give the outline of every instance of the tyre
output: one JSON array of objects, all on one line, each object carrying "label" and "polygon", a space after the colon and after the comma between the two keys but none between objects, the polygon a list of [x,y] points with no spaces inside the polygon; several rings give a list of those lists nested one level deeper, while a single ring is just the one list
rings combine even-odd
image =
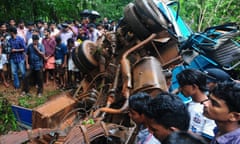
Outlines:
[{"label": "tyre", "polygon": [[142,19],[140,20],[144,20],[145,26],[146,24],[147,29],[153,33],[159,32],[167,29],[168,27],[168,21],[161,12],[153,1],[154,0],[136,0],[135,3],[136,11],[139,16]]},{"label": "tyre", "polygon": [[93,56],[96,49],[96,47],[95,43],[89,40],[85,40],[80,46],[73,51],[73,60],[76,65],[83,73],[87,73],[91,71],[98,66],[98,62],[95,60],[94,56]]},{"label": "tyre", "polygon": [[133,3],[130,3],[125,7],[124,12],[124,18],[126,22],[131,28],[132,32],[141,40],[143,40],[147,38],[149,35],[150,37],[151,32],[149,32],[140,20],[140,18],[136,15],[135,8]]}]

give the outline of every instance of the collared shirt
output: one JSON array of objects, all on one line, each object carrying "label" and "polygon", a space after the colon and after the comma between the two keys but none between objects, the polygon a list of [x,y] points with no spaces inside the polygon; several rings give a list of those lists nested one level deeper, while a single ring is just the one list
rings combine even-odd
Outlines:
[{"label": "collared shirt", "polygon": [[25,60],[25,56],[24,53],[26,50],[26,46],[24,41],[23,38],[19,37],[21,36],[16,36],[16,38],[15,39],[11,38],[9,39],[9,43],[11,50],[12,48],[17,49],[24,49],[24,51],[22,52],[10,52],[10,60],[11,58],[14,62],[18,63],[22,61],[23,60]]},{"label": "collared shirt", "polygon": [[239,128],[235,130],[225,134],[218,137],[214,137],[214,138],[211,142],[210,144],[240,144],[240,128]]},{"label": "collared shirt", "polygon": [[[30,44],[27,49],[28,61],[29,59],[30,68],[33,70],[40,70],[43,66],[43,59],[36,51],[33,46],[33,44]],[[38,48],[41,52],[45,53],[45,49],[44,49],[43,45],[38,43]]]},{"label": "collared shirt", "polygon": [[53,38],[44,38],[42,41],[43,46],[44,44],[45,51],[45,55],[48,56],[53,56],[55,52],[56,42]]}]

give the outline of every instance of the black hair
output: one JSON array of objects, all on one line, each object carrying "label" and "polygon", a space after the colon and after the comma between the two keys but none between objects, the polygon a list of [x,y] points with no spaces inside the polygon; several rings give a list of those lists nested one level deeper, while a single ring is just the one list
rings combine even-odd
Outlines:
[{"label": "black hair", "polygon": [[32,35],[32,40],[39,40],[39,36],[35,34]]},{"label": "black hair", "polygon": [[59,36],[58,35],[55,39],[57,44],[60,44],[61,42],[61,37]]},{"label": "black hair", "polygon": [[183,131],[187,131],[189,127],[190,117],[187,107],[178,96],[170,93],[165,92],[161,92],[163,93],[158,94],[155,98],[151,99],[147,106],[145,112],[144,110],[144,114],[149,118],[152,119],[157,123],[161,125],[166,128],[174,127],[179,129]]},{"label": "black hair", "polygon": [[25,23],[23,19],[20,19],[18,22],[18,24],[20,24]]},{"label": "black hair", "polygon": [[180,132],[174,132],[169,135],[162,143],[163,144],[207,144],[207,142],[203,139],[200,137],[198,137],[187,132],[183,131],[178,131]]},{"label": "black hair", "polygon": [[236,112],[240,113],[240,83],[236,82],[229,82],[225,81],[227,82],[222,82],[217,84],[210,92],[210,94],[212,94],[218,98],[219,98],[225,101],[226,104],[231,112]]},{"label": "black hair", "polygon": [[44,31],[48,31],[46,32],[51,33],[51,30],[48,28],[44,28]]},{"label": "black hair", "polygon": [[67,41],[67,44],[74,44],[74,39],[73,38],[69,38]]},{"label": "black hair", "polygon": [[178,82],[180,86],[190,85],[194,85],[194,84],[198,86],[201,91],[203,92],[208,90],[206,86],[207,82],[206,79],[207,81],[206,75],[202,72],[196,69],[186,69],[182,71],[176,76]]},{"label": "black hair", "polygon": [[11,27],[13,26],[9,27],[8,31],[10,32],[14,32],[12,33],[17,34],[17,28],[15,27]]},{"label": "black hair", "polygon": [[129,99],[129,108],[133,109],[134,110],[140,114],[142,114],[146,108],[144,107],[146,107],[148,102],[150,101],[151,97],[150,95],[144,92],[139,92],[135,94],[130,96]]}]

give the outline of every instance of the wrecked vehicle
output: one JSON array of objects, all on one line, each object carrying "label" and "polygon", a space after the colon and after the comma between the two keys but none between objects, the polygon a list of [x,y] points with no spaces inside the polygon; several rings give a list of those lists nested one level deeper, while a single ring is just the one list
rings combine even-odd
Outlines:
[{"label": "wrecked vehicle", "polygon": [[[134,0],[134,2],[127,5],[124,10],[124,16],[119,24],[116,32],[106,32],[96,43],[86,40],[77,48],[73,52],[73,60],[76,65],[83,73],[84,77],[79,86],[73,94],[64,93],[50,100],[44,104],[34,109],[32,113],[32,130],[28,130],[17,132],[13,132],[0,137],[0,143],[16,144],[17,143],[67,143],[71,144],[84,143],[132,144],[135,137],[137,129],[136,124],[132,122],[127,113],[128,103],[128,97],[137,92],[143,91],[148,93],[153,97],[158,93],[162,91],[169,91],[169,87],[167,84],[164,73],[167,71],[173,71],[173,84],[171,89],[178,88],[174,76],[176,73],[185,68],[192,67],[203,69],[207,67],[219,67],[229,71],[240,64],[239,60],[240,48],[239,44],[231,39],[239,33],[239,27],[235,24],[224,25],[207,29],[202,33],[193,33],[183,21],[175,10],[171,6],[178,3],[171,1]],[[195,64],[200,61],[199,65]]]}]

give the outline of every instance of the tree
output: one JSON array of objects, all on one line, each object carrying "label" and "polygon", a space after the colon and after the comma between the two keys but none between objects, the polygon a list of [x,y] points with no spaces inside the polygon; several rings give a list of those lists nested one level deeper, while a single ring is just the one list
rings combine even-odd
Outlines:
[{"label": "tree", "polygon": [[179,0],[181,9],[181,14],[183,17],[189,24],[192,29],[199,32],[208,27],[225,23],[232,22],[238,22],[240,17],[240,9],[239,4],[240,0],[231,0],[227,1],[221,0]]}]

